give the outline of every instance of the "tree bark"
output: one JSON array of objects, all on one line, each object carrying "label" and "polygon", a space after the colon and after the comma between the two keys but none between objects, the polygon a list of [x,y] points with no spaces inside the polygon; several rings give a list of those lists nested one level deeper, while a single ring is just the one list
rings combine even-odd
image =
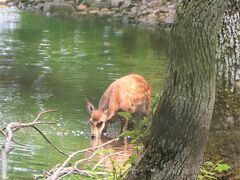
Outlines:
[{"label": "tree bark", "polygon": [[211,120],[215,93],[215,65],[217,34],[220,28],[221,20],[228,1],[224,0],[200,0],[196,1],[182,0],[179,4],[177,12],[177,18],[172,28],[171,35],[171,51],[169,68],[164,89],[155,114],[153,120],[150,135],[144,151],[142,155],[128,174],[126,179],[154,179],[181,180],[186,179],[195,180],[197,176],[199,168],[203,155]]},{"label": "tree bark", "polygon": [[[233,171],[240,169],[240,158],[239,154],[240,150],[240,43],[239,45],[240,37],[240,0],[230,0],[222,21],[222,26],[218,36],[217,51],[217,61],[216,92],[216,96],[211,127],[211,132],[209,136],[207,148],[207,155],[213,159],[218,159],[223,160],[231,164]],[[231,179],[239,179],[239,173],[233,173]]]},{"label": "tree bark", "polygon": [[215,104],[211,129],[214,130],[240,129],[240,66],[240,43],[239,45],[240,37],[240,0],[230,0],[222,21],[222,26],[218,36],[217,51],[217,73],[216,82],[217,80],[216,89],[216,100]]}]

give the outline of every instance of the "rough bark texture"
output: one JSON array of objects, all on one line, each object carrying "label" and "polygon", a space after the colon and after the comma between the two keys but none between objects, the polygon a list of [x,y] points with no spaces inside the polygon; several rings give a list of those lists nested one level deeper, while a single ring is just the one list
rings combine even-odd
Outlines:
[{"label": "rough bark texture", "polygon": [[207,156],[217,161],[222,160],[232,165],[232,172],[228,173],[233,175],[230,179],[240,179],[240,158],[239,154],[240,150],[240,43],[239,45],[240,37],[240,0],[230,0],[222,21],[222,26],[218,36],[217,51],[217,61],[216,92],[216,96],[211,127],[211,132],[209,136],[207,148]]},{"label": "rough bark texture", "polygon": [[217,71],[218,75],[217,77],[218,83],[217,85],[221,88],[226,88],[232,90],[230,91],[235,91],[239,88],[240,88],[238,83],[240,79],[240,60],[239,62],[240,56],[240,43],[239,45],[240,37],[240,1],[238,0],[230,0],[222,21],[221,31],[220,31],[218,36],[217,53]]},{"label": "rough bark texture", "polygon": [[142,155],[136,163],[136,165],[128,174],[127,179],[152,179],[181,180],[186,179],[195,180],[197,175],[205,147],[211,119],[214,101],[215,91],[215,57],[217,34],[220,28],[221,18],[228,2],[225,0],[200,0],[196,1],[182,0],[179,5],[177,13],[177,19],[173,26],[171,34],[171,52],[169,69],[165,86],[154,117],[148,142]]},{"label": "rough bark texture", "polygon": [[230,0],[222,21],[222,26],[218,36],[217,51],[217,72],[216,100],[214,108],[214,112],[213,117],[212,124],[211,128],[215,130],[222,130],[238,128],[240,127],[240,43],[239,45],[240,37],[240,0]]}]

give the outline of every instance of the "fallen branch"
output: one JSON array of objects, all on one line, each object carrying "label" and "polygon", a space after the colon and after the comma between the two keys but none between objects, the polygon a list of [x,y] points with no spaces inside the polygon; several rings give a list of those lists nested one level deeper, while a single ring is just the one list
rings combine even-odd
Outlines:
[{"label": "fallen branch", "polygon": [[37,114],[37,116],[32,122],[28,123],[24,123],[14,122],[10,123],[4,128],[0,130],[0,133],[4,135],[3,146],[2,144],[1,151],[2,169],[2,179],[5,180],[7,179],[8,169],[8,156],[11,149],[11,142],[17,143],[17,144],[22,145],[24,144],[20,143],[13,139],[13,137],[14,133],[20,129],[27,128],[33,128],[39,132],[47,142],[60,152],[65,155],[68,156],[60,150],[48,140],[44,134],[36,127],[36,125],[41,124],[55,124],[51,122],[45,122],[39,121],[42,115],[47,113],[50,112],[54,112],[57,110],[46,110],[48,111],[44,111]]},{"label": "fallen branch", "polygon": [[59,152],[64,155],[67,156],[69,156],[57,147],[43,134],[37,127],[33,126],[34,129],[38,132],[39,132],[40,135],[53,147]]},{"label": "fallen branch", "polygon": [[91,169],[94,170],[98,167],[99,167],[99,165],[109,158],[116,155],[120,155],[124,152],[121,151],[111,154],[108,155],[99,160],[97,164]]},{"label": "fallen branch", "polygon": [[[110,173],[102,172],[94,172],[86,170],[79,170],[77,166],[81,163],[88,161],[89,161],[94,157],[96,156],[97,152],[96,150],[100,148],[106,146],[106,145],[119,140],[119,138],[118,138],[111,140],[98,146],[93,147],[77,151],[71,154],[60,166],[56,166],[44,175],[47,180],[55,180],[60,179],[68,175],[73,174],[78,174],[84,176],[92,177],[97,174],[98,175],[106,175]],[[90,157],[76,161],[72,166],[68,167],[66,167],[73,158],[80,154],[86,152],[94,150],[96,151],[90,156]],[[121,154],[121,152],[118,152],[116,153],[105,156],[108,157],[108,158],[112,156],[117,154]],[[104,160],[100,160],[101,162],[97,164],[97,166],[93,169],[95,170],[100,163],[107,159],[107,158],[103,157]]]},{"label": "fallen branch", "polygon": [[37,116],[33,122],[35,122],[39,121],[40,117],[44,114],[51,112],[55,112],[58,110],[55,109],[53,110],[49,110],[43,111],[38,113]]},{"label": "fallen branch", "polygon": [[1,134],[4,136],[5,136],[5,135],[4,131],[0,129]]}]

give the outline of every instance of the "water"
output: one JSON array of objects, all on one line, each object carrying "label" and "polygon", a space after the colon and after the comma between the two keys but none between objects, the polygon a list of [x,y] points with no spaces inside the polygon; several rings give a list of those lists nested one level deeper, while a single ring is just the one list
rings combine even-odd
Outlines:
[{"label": "water", "polygon": [[[156,32],[129,26],[123,26],[119,23],[112,20],[102,18],[98,19],[92,18],[83,19],[78,22],[53,18],[19,11],[14,8],[0,8],[0,128],[4,127],[7,123],[16,121],[23,122],[31,122],[35,117],[37,112],[50,109],[57,109],[57,112],[46,114],[41,120],[55,122],[57,125],[42,125],[38,126],[49,139],[66,153],[89,147],[90,143],[89,137],[90,131],[87,121],[88,115],[84,106],[84,98],[88,97],[96,106],[99,99],[106,88],[114,79],[133,72],[141,74],[147,79],[156,93],[161,88],[166,70],[168,43],[168,34],[163,31]],[[65,157],[52,148],[34,129],[25,129],[20,131],[13,137],[17,140],[27,145],[25,146],[15,145],[9,156],[10,168],[10,179],[32,179],[34,174],[41,174],[43,170],[49,170],[55,165],[63,161]],[[115,126],[116,131],[120,128]],[[115,144],[112,148],[116,148]]]}]

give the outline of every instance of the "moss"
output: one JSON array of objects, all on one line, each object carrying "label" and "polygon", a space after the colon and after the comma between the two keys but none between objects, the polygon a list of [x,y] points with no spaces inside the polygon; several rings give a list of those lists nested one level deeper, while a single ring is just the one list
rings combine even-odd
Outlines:
[{"label": "moss", "polygon": [[[239,119],[240,113],[240,92],[231,92],[231,90],[225,89],[223,90],[219,88],[217,88],[216,93],[215,103],[214,108],[212,122],[212,129],[216,129],[220,130],[236,128],[240,126],[240,117]],[[232,123],[228,121],[231,119]]]}]

